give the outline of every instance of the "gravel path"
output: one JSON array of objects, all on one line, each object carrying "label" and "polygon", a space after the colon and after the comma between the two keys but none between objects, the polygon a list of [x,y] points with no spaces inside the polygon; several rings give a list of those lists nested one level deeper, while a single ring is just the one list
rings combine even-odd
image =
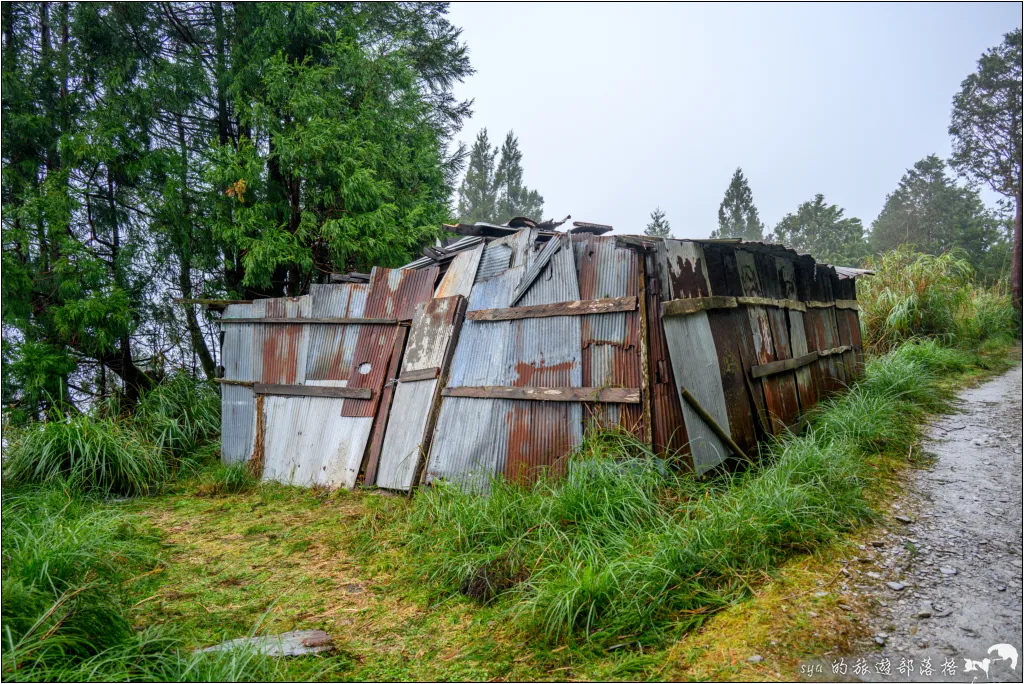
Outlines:
[{"label": "gravel path", "polygon": [[[877,605],[871,620],[872,638],[854,651],[864,655],[846,658],[847,676],[864,681],[1021,681],[1024,670],[1022,639],[1022,487],[1022,368],[1018,367],[959,396],[959,413],[940,418],[928,428],[924,448],[935,457],[934,463],[909,475],[906,495],[893,504],[889,530],[865,546],[863,561],[849,567],[860,590],[873,595]],[[1009,644],[1019,657],[1014,670],[1005,647],[988,653],[997,644]]]}]

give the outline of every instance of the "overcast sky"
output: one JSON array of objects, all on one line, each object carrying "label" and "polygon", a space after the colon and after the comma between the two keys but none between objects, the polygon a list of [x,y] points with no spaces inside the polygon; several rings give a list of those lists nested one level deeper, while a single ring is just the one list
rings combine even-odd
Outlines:
[{"label": "overcast sky", "polygon": [[618,232],[641,232],[656,204],[667,212],[675,237],[705,237],[717,226],[717,209],[735,167],[742,166],[767,229],[819,192],[869,226],[907,168],[928,154],[949,155],[948,122],[952,98],[984,50],[1021,25],[1021,3],[943,4],[536,4],[452,3],[450,19],[462,29],[476,73],[455,90],[460,97],[475,99],[474,113],[459,137],[469,144],[483,126],[497,143],[513,128],[524,155],[525,183],[545,196],[545,216],[612,224]]}]

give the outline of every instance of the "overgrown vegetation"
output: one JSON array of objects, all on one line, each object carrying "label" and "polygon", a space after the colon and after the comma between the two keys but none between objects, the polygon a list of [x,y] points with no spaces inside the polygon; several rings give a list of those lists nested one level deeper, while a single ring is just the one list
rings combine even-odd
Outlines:
[{"label": "overgrown vegetation", "polygon": [[605,644],[618,641],[657,642],[670,631],[691,629],[721,608],[749,594],[751,587],[787,557],[823,546],[872,517],[864,490],[872,476],[872,458],[906,454],[922,412],[941,409],[947,397],[938,378],[944,374],[969,367],[977,359],[970,353],[931,342],[911,343],[868,363],[866,378],[848,393],[823,402],[813,414],[808,431],[766,448],[763,466],[705,481],[676,475],[653,458],[644,445],[624,436],[590,435],[561,480],[543,479],[528,487],[498,478],[485,498],[449,486],[422,491],[409,506],[387,504],[368,519],[376,544],[401,546],[409,559],[410,581],[429,581],[442,596],[462,592],[485,601],[500,601],[509,616],[542,641],[584,639]]},{"label": "overgrown vegetation", "polygon": [[930,337],[961,348],[973,348],[985,344],[996,346],[1008,344],[1019,333],[1020,317],[1013,307],[1009,294],[997,287],[985,288],[976,285],[971,264],[955,252],[947,252],[940,255],[922,254],[907,246],[902,246],[879,257],[868,260],[868,267],[876,270],[876,276],[858,280],[858,300],[865,347],[871,352],[884,353],[915,337]]}]

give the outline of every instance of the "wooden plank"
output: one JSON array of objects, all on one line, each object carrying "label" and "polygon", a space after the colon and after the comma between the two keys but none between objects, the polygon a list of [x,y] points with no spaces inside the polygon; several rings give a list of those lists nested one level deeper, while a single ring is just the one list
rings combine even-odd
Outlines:
[{"label": "wooden plank", "polygon": [[650,446],[654,448],[650,384],[650,361],[647,301],[645,259],[642,253],[636,253],[638,272],[638,279],[640,336],[641,384],[643,403],[642,413],[643,431],[645,442]]},{"label": "wooden plank", "polygon": [[589,300],[579,300],[538,305],[495,309],[485,309],[468,312],[465,317],[469,320],[486,321],[500,321],[561,316],[574,316],[632,311],[637,309],[637,297],[630,296]]},{"label": "wooden plank", "polygon": [[253,387],[255,383],[252,381],[235,380],[223,378],[215,378],[214,381],[219,384],[228,385],[248,387]]},{"label": "wooden plank", "polygon": [[733,441],[731,437],[704,408],[685,386],[680,385],[680,393],[694,412],[698,414],[707,425],[719,438],[726,445],[741,459],[745,459],[746,456],[740,447]]},{"label": "wooden plank", "polygon": [[359,388],[301,385],[255,383],[254,388],[255,395],[264,395],[302,396],[317,397],[365,399],[371,399],[373,395],[371,388]]},{"label": "wooden plank", "polygon": [[859,310],[859,305],[857,300],[837,300],[833,301],[810,301],[805,303],[806,306],[810,308],[831,308],[855,310]]},{"label": "wooden plank", "polygon": [[854,349],[850,346],[841,346],[817,352],[820,357],[824,357],[843,353]]},{"label": "wooden plank", "polygon": [[507,399],[564,402],[626,403],[640,403],[641,390],[637,388],[607,388],[593,387],[571,388],[479,386],[477,387],[449,387],[442,390],[442,396],[494,399]]},{"label": "wooden plank", "polygon": [[432,367],[417,370],[405,371],[398,378],[399,382],[412,382],[426,380],[431,380],[439,377],[441,369],[438,367]]},{"label": "wooden plank", "polygon": [[399,328],[394,344],[388,366],[383,387],[379,395],[380,402],[374,409],[374,423],[371,436],[365,452],[361,469],[364,473],[364,485],[370,486],[376,482],[382,449],[384,444],[386,427],[388,422],[395,393],[393,380],[399,373],[399,369],[406,346],[408,332],[406,328]]},{"label": "wooden plank", "polygon": [[738,306],[737,297],[721,296],[674,299],[662,303],[662,316],[676,316],[693,314],[702,311],[717,309],[734,308]]},{"label": "wooden plank", "polygon": [[754,378],[758,378],[802,367],[811,363],[818,359],[819,353],[814,351],[795,358],[791,358],[751,367],[751,373]]},{"label": "wooden plank", "polygon": [[364,325],[395,325],[401,322],[397,319],[353,318],[227,318],[217,321],[222,324],[291,324],[295,325],[308,324]]},{"label": "wooden plank", "polygon": [[806,311],[806,305],[802,302],[796,300],[786,299],[776,299],[765,297],[742,296],[736,298],[738,303],[744,305],[757,305],[802,311]]}]

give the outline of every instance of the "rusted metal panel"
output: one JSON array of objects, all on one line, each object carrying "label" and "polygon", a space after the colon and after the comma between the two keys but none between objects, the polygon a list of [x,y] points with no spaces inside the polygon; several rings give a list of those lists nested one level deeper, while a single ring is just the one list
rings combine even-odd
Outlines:
[{"label": "rusted metal panel", "polygon": [[[795,374],[790,371],[770,376],[763,381],[777,386],[779,395],[782,399],[782,413],[778,416],[784,426],[795,426],[800,413],[800,408]],[[791,346],[787,310],[774,306],[765,307],[771,327],[773,344],[776,360],[783,361],[794,357]],[[759,252],[754,255],[762,288],[767,298],[778,301],[783,300],[783,287],[780,281],[779,259],[766,252]]]},{"label": "rusted metal panel", "polygon": [[[376,486],[390,489],[409,490],[415,483],[428,442],[440,382],[439,375],[445,371],[450,358],[450,347],[457,335],[465,305],[461,296],[430,300],[419,305],[406,344],[402,367],[403,376],[426,370],[437,371],[430,379],[399,382],[391,409],[376,475]],[[366,480],[370,481],[369,467]]]},{"label": "rusted metal panel", "polygon": [[456,296],[468,298],[478,270],[484,250],[484,245],[482,242],[473,248],[459,253],[451,262],[446,272],[434,294],[434,298],[442,298]]},{"label": "rusted metal panel", "polygon": [[[307,333],[306,376],[308,380],[346,380],[351,374],[360,325],[312,325]],[[319,285],[311,288],[311,317],[341,316],[350,317],[362,317],[365,310],[366,299],[369,288],[369,284],[345,284],[341,285]]]},{"label": "rusted metal panel", "polygon": [[[450,397],[442,399],[430,449],[425,481],[430,484],[443,480],[457,483],[469,490],[488,491],[491,477],[504,470],[509,430],[509,416],[513,402],[509,400],[481,400],[469,398]],[[507,349],[511,341],[512,321],[477,321],[465,320],[449,368],[448,386],[510,385],[513,374],[507,360]],[[507,244],[494,241],[487,245],[467,307],[467,311],[508,307],[513,291],[522,277],[525,266],[509,268],[512,251]],[[481,279],[485,264],[504,260],[505,269]],[[500,255],[497,259],[490,255],[496,252]]]},{"label": "rusted metal panel", "polygon": [[[679,316],[662,316],[664,330],[687,433],[694,471],[700,474],[721,463],[729,456],[729,451],[712,429],[688,403],[682,400],[682,387],[686,388],[700,404],[726,432],[732,433],[717,349],[706,310]],[[690,241],[665,240],[665,252],[672,295],[674,299],[705,297],[711,296],[704,254],[700,244]]]},{"label": "rusted metal panel", "polygon": [[[437,273],[436,266],[418,270],[374,268],[371,273],[370,287],[363,315],[368,318],[397,318],[401,320],[412,320],[416,305],[431,298]],[[375,413],[398,332],[397,326],[360,325],[350,374],[347,379],[349,387],[368,387],[374,391],[374,398],[369,400],[348,400],[343,407],[341,416],[372,417]]]},{"label": "rusted metal panel", "polygon": [[[774,308],[771,313],[766,306],[745,306],[752,337],[757,366],[779,360],[780,356],[776,348],[776,335],[785,344],[781,353],[788,351],[788,340],[781,333],[786,327],[784,310]],[[774,434],[778,434],[788,425],[794,422],[799,409],[795,380],[791,373],[787,380],[781,375],[761,379],[770,428]],[[769,279],[774,270],[767,268],[763,260],[759,266],[757,257],[753,252],[738,248],[735,253],[743,296],[772,297],[774,293],[766,289],[766,285],[778,291]],[[782,315],[782,320],[772,320],[779,318],[773,314]],[[766,283],[762,282],[762,272],[765,276]]]},{"label": "rusted metal panel", "polygon": [[[651,439],[654,452],[666,456],[692,470],[686,431],[678,392],[676,388],[660,313],[662,300],[661,281],[656,277],[650,277],[647,283],[649,362],[649,384],[651,395]],[[648,255],[648,273],[660,272],[656,263],[649,263],[657,259],[656,252]]]},{"label": "rusted metal panel", "polygon": [[[588,315],[581,318],[582,370],[582,385],[588,387],[618,387],[639,388],[643,383],[642,374],[640,314],[634,305],[629,311]],[[572,237],[581,300],[596,300],[634,298],[639,295],[639,256],[633,250],[617,246],[615,237],[602,237],[590,234],[577,234]],[[640,437],[644,436],[643,407],[601,404],[584,406],[584,414],[592,424],[609,427],[617,425]]]},{"label": "rusted metal panel", "polygon": [[340,418],[339,413],[343,399],[307,397],[265,396],[264,401],[263,479],[301,486],[353,487],[358,476],[365,445],[372,425],[372,418]]},{"label": "rusted metal panel", "polygon": [[[582,383],[581,325],[587,317],[558,317],[553,318],[523,319],[511,321],[507,363],[512,373],[507,385],[517,387],[580,387]],[[523,481],[532,479],[543,469],[560,467],[561,461],[582,439],[582,405],[574,403],[545,403],[526,401],[513,401],[509,415],[508,436],[503,471],[506,477]],[[564,243],[556,252],[552,247],[548,252],[548,262],[520,299],[521,305],[528,306],[578,300],[580,295],[573,251],[570,247],[569,236],[551,237]],[[540,258],[543,252],[528,254],[528,259]]]}]

